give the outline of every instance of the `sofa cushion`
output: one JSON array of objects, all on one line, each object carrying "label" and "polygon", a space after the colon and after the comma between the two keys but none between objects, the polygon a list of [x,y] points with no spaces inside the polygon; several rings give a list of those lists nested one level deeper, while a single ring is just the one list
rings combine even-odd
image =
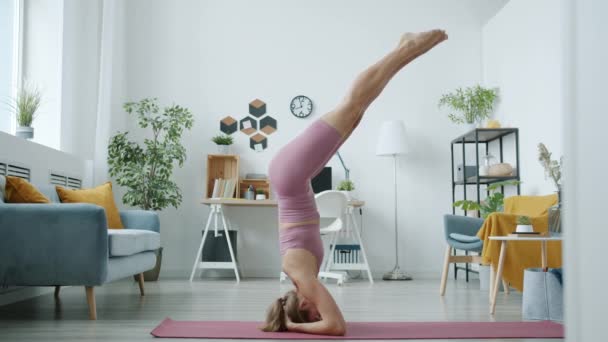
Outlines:
[{"label": "sofa cushion", "polygon": [[50,200],[40,192],[39,192],[37,188],[26,180],[22,178],[10,176],[6,176],[5,198],[5,202],[10,203],[50,203]]},{"label": "sofa cushion", "polygon": [[55,185],[47,184],[34,184],[39,191],[51,201],[51,203],[61,203],[58,195],[55,188]]},{"label": "sofa cushion", "polygon": [[456,233],[451,233],[449,234],[450,238],[463,243],[476,243],[480,241],[480,239],[476,236],[472,236]]},{"label": "sofa cushion", "polygon": [[108,230],[108,235],[109,239],[108,243],[109,247],[109,257],[128,256],[140,253],[146,251],[152,251],[158,249],[160,246],[160,234],[156,232],[146,230],[130,229],[120,229],[116,230]]},{"label": "sofa cushion", "polygon": [[5,176],[1,176],[0,174],[0,203],[4,203],[5,191],[6,180]]}]

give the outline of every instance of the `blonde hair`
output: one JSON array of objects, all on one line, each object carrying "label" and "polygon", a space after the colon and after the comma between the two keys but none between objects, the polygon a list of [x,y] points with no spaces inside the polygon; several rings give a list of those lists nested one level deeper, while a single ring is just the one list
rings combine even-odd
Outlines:
[{"label": "blonde hair", "polygon": [[262,331],[269,332],[280,332],[287,331],[286,314],[293,323],[305,323],[309,322],[308,317],[308,311],[299,309],[299,300],[295,291],[292,290],[287,292],[284,296],[276,299],[270,306],[267,312],[265,324],[261,329]]}]

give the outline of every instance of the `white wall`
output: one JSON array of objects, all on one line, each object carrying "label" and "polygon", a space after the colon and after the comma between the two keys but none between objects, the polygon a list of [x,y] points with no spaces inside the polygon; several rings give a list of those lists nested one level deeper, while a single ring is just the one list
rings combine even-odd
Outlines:
[{"label": "white wall", "polygon": [[60,150],[61,122],[62,47],[63,23],[63,0],[29,0],[24,2],[23,73],[24,80],[31,82],[37,86],[42,92],[43,98],[37,117],[32,125],[35,130],[35,136],[33,140],[42,144]]},{"label": "white wall", "polygon": [[[14,18],[14,1],[2,1],[0,4],[0,37],[3,47],[0,51],[0,98],[5,102],[7,98],[12,95],[13,85],[12,79],[13,61],[13,54]],[[0,106],[0,131],[7,132],[11,132],[12,126],[11,122],[13,119],[10,109],[4,104]]]},{"label": "white wall", "polygon": [[[510,0],[482,29],[483,77],[485,86],[500,88],[500,100],[496,109],[495,116],[504,127],[518,127],[520,131],[520,163],[523,194],[550,194],[556,190],[551,180],[545,180],[544,170],[537,159],[538,154],[537,147],[538,143],[543,142],[553,154],[554,160],[563,154],[563,141],[564,91],[563,70],[564,58],[562,54],[564,42],[564,12],[562,6],[563,1],[545,0],[530,1],[520,0]],[[509,153],[505,155],[509,162],[514,162],[513,154]],[[507,139],[506,144],[512,144],[513,139]]]},{"label": "white wall", "polygon": [[[164,275],[185,276],[191,267],[207,211],[199,202],[204,192],[203,180],[206,155],[216,150],[209,139],[219,132],[219,119],[226,115],[245,116],[250,101],[258,97],[268,103],[268,112],[278,119],[279,130],[270,137],[269,149],[258,154],[249,149],[247,138],[241,133],[236,134],[236,151],[241,157],[241,174],[267,171],[268,161],[281,146],[338,102],[357,73],[394,47],[402,32],[441,27],[449,32],[450,40],[410,66],[397,76],[368,112],[358,129],[341,149],[361,198],[367,201],[364,213],[364,237],[374,273],[378,275],[393,267],[392,192],[386,181],[392,176],[391,159],[374,156],[375,138],[382,120],[403,119],[410,135],[411,153],[401,160],[399,172],[401,265],[416,276],[438,276],[443,252],[442,214],[451,211],[449,140],[465,130],[450,123],[436,105],[440,95],[459,86],[481,82],[481,26],[489,14],[505,2],[459,1],[283,1],[262,1],[130,1],[126,3],[127,33],[127,96],[132,100],[158,96],[163,104],[177,103],[191,109],[197,119],[194,129],[183,136],[189,158],[184,168],[176,170],[175,177],[183,192],[184,201],[179,210],[167,209],[161,215],[163,244],[165,248]],[[246,276],[276,276],[279,269],[276,212],[272,209],[231,209],[230,213],[241,230],[240,262]],[[311,97],[316,107],[311,119],[303,120],[293,117],[289,111],[289,100],[298,93]],[[336,158],[331,161],[337,181],[343,176]],[[132,133],[143,135],[131,119],[128,127]]]},{"label": "white wall", "polygon": [[608,302],[608,294],[605,290],[605,286],[608,282],[608,275],[605,271],[605,253],[608,234],[605,222],[607,183],[602,181],[608,166],[608,156],[605,152],[606,142],[605,129],[608,125],[608,118],[605,114],[605,81],[608,77],[608,47],[600,42],[608,41],[608,23],[605,19],[605,15],[608,11],[608,3],[600,0],[572,0],[564,7],[574,20],[567,25],[568,47],[564,50],[568,60],[567,75],[570,87],[567,94],[566,137],[565,143],[567,156],[566,203],[565,250],[565,279],[566,337],[567,341],[608,341],[608,332],[606,328],[606,306]]}]

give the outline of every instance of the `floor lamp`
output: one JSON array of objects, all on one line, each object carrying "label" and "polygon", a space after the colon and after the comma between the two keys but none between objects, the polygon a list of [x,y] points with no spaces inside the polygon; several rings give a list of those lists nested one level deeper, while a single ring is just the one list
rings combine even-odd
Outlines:
[{"label": "floor lamp", "polygon": [[381,126],[376,151],[376,155],[381,156],[390,156],[393,158],[394,168],[394,218],[395,240],[395,265],[392,271],[387,272],[383,276],[383,280],[413,280],[411,276],[400,270],[399,263],[398,236],[397,194],[397,156],[407,153],[407,144],[404,123],[400,120],[385,121]]}]

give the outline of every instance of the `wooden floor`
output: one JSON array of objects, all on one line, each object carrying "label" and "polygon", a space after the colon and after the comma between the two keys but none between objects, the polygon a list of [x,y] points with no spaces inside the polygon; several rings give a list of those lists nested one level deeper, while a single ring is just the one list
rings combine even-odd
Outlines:
[{"label": "wooden floor", "polygon": [[[150,341],[154,339],[149,333],[165,317],[181,320],[262,320],[267,305],[281,293],[291,288],[288,284],[279,285],[278,280],[266,279],[246,279],[237,285],[233,280],[200,280],[191,284],[185,280],[164,280],[146,283],[146,297],[140,298],[137,283],[128,281],[117,282],[96,288],[98,321],[88,321],[84,287],[74,287],[62,289],[60,302],[56,302],[51,294],[0,307],[0,341],[139,341]],[[488,293],[479,291],[479,282],[449,279],[446,297],[442,298],[438,295],[439,280],[416,280],[408,282],[384,282],[379,280],[373,285],[363,281],[353,281],[340,288],[333,284],[327,285],[349,321],[521,321],[521,295],[513,291],[508,295],[500,293],[495,317],[488,314]],[[539,342],[544,340],[534,339],[529,341]]]}]

